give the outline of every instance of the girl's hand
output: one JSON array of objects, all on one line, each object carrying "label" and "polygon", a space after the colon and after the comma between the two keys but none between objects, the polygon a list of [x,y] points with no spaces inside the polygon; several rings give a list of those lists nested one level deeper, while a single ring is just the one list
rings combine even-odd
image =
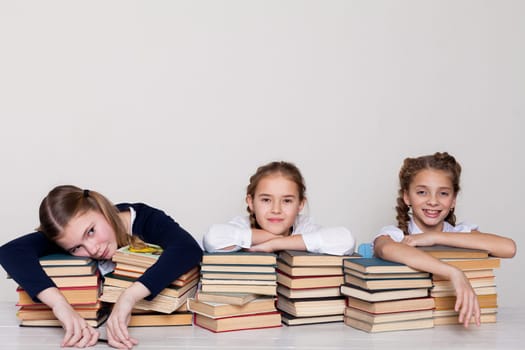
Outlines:
[{"label": "girl's hand", "polygon": [[477,297],[470,283],[462,271],[456,269],[450,280],[455,288],[456,296],[455,311],[459,313],[459,322],[464,324],[467,328],[473,316],[476,326],[480,326],[480,309]]},{"label": "girl's hand", "polygon": [[120,349],[131,349],[133,346],[138,344],[138,340],[131,337],[128,331],[128,326],[131,315],[131,312],[136,302],[142,299],[150,294],[150,292],[141,282],[135,282],[123,292],[115,304],[107,322],[106,331],[107,329],[108,344],[113,347]]},{"label": "girl's hand", "polygon": [[437,238],[435,233],[422,233],[418,234],[406,235],[401,242],[402,243],[413,247],[422,246],[431,246],[437,244]]},{"label": "girl's hand", "polygon": [[61,347],[75,347],[82,348],[92,346],[96,344],[100,333],[92,327],[73,309],[71,305],[64,300],[64,302],[59,302],[54,305],[52,309],[54,314],[61,323],[65,331],[64,337],[61,343]]},{"label": "girl's hand", "polygon": [[253,245],[247,249],[247,251],[254,252],[266,252],[270,253],[275,251],[273,240],[269,240],[267,241],[259,244]]},{"label": "girl's hand", "polygon": [[303,239],[301,234],[297,234],[290,236],[275,236],[275,238],[258,244],[252,245],[252,247],[248,249],[248,251],[257,252],[274,252],[282,250],[298,250],[305,251],[307,250]]},{"label": "girl's hand", "polygon": [[86,320],[81,317],[66,300],[58,288],[54,287],[50,287],[40,292],[37,296],[40,300],[51,308],[54,314],[61,324],[65,331],[64,337],[61,343],[61,347],[77,347],[81,348],[95,345],[99,336],[99,332],[87,324]]},{"label": "girl's hand", "polygon": [[129,334],[127,326],[131,316],[131,312],[136,301],[125,290],[115,304],[111,313],[108,319],[106,328],[107,332],[108,344],[113,347],[120,349],[132,349],[133,346],[138,344],[138,340],[132,338]]}]

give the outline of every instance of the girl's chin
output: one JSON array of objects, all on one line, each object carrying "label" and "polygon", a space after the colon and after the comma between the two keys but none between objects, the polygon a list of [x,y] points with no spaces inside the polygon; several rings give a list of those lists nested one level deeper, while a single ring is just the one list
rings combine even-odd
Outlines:
[{"label": "girl's chin", "polygon": [[286,233],[282,232],[276,230],[266,229],[262,228],[266,231],[276,236],[285,236],[285,234]]}]

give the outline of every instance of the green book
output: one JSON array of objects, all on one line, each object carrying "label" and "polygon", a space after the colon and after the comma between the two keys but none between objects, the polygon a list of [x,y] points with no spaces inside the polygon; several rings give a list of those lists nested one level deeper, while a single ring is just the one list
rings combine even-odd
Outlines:
[{"label": "green book", "polygon": [[63,253],[52,254],[43,256],[39,258],[40,264],[42,266],[75,266],[88,265],[92,263],[93,259],[89,257],[85,257],[75,256],[69,254]]}]

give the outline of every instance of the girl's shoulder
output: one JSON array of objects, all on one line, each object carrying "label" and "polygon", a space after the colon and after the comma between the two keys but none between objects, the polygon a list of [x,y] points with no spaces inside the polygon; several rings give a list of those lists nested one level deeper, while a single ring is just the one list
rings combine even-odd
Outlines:
[{"label": "girl's shoulder", "polygon": [[153,213],[164,213],[164,211],[141,202],[133,203],[129,203],[125,202],[127,203],[122,203],[116,204],[116,206],[117,210],[122,211],[129,210],[131,207],[137,214],[138,215],[147,215]]},{"label": "girl's shoulder", "polygon": [[250,220],[249,216],[243,216],[239,215],[232,218],[228,223],[229,224],[230,224],[242,227],[248,226],[249,228],[250,224]]}]

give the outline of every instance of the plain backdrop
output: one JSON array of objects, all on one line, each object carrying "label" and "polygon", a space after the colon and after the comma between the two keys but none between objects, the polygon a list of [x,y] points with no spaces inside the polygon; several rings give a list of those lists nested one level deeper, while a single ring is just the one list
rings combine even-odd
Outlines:
[{"label": "plain backdrop", "polygon": [[[164,209],[200,241],[210,224],[223,222],[245,212],[245,187],[258,166],[273,160],[291,160],[301,169],[306,180],[309,205],[305,211],[325,226],[344,225],[350,229],[359,243],[369,242],[380,227],[394,223],[398,172],[404,158],[446,150],[458,158],[464,168],[457,210],[459,220],[477,223],[483,231],[509,236],[519,244],[516,258],[503,261],[496,275],[500,306],[523,305],[522,257],[524,204],[525,30],[525,1],[151,1],[0,1],[0,201],[0,245],[38,226],[38,204],[53,186],[66,183],[100,191],[114,202],[139,201]],[[0,277],[0,299],[16,301],[15,282]]]}]

